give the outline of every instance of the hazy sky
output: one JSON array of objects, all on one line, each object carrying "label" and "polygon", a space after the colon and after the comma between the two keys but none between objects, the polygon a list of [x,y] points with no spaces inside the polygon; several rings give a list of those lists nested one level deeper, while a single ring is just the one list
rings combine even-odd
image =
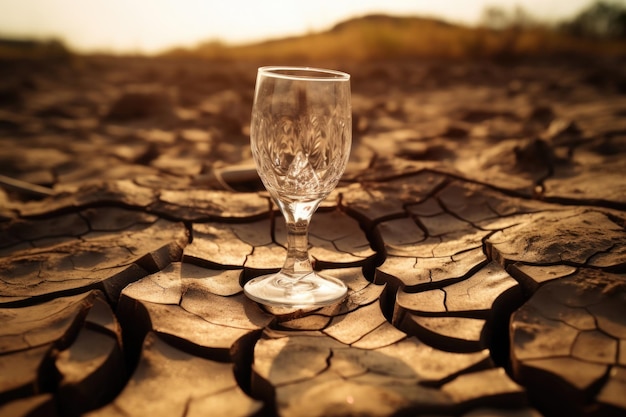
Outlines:
[{"label": "hazy sky", "polygon": [[0,36],[25,36],[43,38],[55,37],[62,40],[73,49],[84,51],[142,52],[149,53],[177,45],[192,46],[201,41],[216,39],[230,43],[241,43],[323,30],[347,18],[377,12],[393,14],[434,16],[460,23],[476,24],[486,6],[497,5],[509,10],[518,4],[535,17],[545,20],[553,20],[572,17],[591,2],[591,0],[332,0],[301,1],[297,0],[0,0]]}]

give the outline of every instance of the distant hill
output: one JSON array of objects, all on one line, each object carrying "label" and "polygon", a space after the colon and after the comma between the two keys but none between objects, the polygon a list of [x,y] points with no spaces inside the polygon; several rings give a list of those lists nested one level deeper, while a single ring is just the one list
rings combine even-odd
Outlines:
[{"label": "distant hill", "polygon": [[408,26],[418,24],[443,26],[444,27],[454,27],[459,25],[452,24],[440,19],[420,17],[418,16],[394,16],[382,14],[372,14],[359,17],[353,18],[337,24],[328,31],[331,32],[339,32],[343,30],[348,30],[353,27],[358,27],[364,24],[374,25]]},{"label": "distant hill", "polygon": [[606,41],[582,40],[547,27],[536,26],[529,28],[514,27],[503,29],[477,28],[453,24],[441,20],[421,17],[403,17],[383,15],[367,15],[342,22],[326,31],[244,45],[231,46],[215,41],[203,43],[194,48],[179,48],[165,52],[162,56],[173,57],[192,56],[228,60],[283,60],[298,61],[321,60],[368,60],[416,57],[423,58],[473,58],[519,56],[535,56],[561,54],[611,54],[626,55],[626,41]]},{"label": "distant hill", "polygon": [[[244,60],[271,63],[302,63],[324,61],[365,61],[387,59],[420,58],[440,58],[447,59],[533,57],[564,55],[626,56],[626,7],[610,7],[601,2],[589,7],[572,20],[551,26],[534,23],[522,24],[510,18],[504,27],[472,27],[454,24],[438,19],[413,16],[367,15],[346,20],[324,31],[242,45],[229,45],[216,41],[208,41],[193,47],[182,47],[169,50],[157,55],[166,58],[202,58],[227,61]],[[0,60],[13,59],[58,59],[78,55],[67,48],[62,42],[54,40],[42,41],[38,40],[0,39]],[[605,28],[605,33],[598,33],[598,28]]]}]

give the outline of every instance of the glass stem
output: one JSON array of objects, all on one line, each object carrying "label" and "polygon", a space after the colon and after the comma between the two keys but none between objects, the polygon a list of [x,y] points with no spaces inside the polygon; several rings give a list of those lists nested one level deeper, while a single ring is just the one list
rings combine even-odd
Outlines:
[{"label": "glass stem", "polygon": [[284,273],[296,277],[307,274],[313,271],[308,251],[308,235],[309,219],[304,219],[297,222],[289,222],[286,224],[287,228],[287,257],[284,265],[282,269]]},{"label": "glass stem", "polygon": [[286,221],[287,237],[287,256],[282,271],[284,273],[295,278],[303,276],[313,271],[312,264],[309,255],[308,231],[311,217],[317,208],[322,199],[306,202],[294,202],[286,204],[279,201],[279,205]]}]

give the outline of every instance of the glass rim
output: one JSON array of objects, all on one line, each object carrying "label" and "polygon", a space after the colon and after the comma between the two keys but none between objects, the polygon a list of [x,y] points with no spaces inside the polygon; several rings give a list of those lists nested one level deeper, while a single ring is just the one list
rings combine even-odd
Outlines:
[{"label": "glass rim", "polygon": [[[258,68],[258,74],[276,78],[295,80],[320,81],[348,81],[350,78],[350,74],[336,70],[312,67],[298,66],[264,66]],[[319,76],[308,73],[319,73]]]}]

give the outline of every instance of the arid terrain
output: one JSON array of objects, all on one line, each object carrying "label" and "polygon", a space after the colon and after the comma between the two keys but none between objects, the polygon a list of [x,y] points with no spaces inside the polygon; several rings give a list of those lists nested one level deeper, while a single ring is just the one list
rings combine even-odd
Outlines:
[{"label": "arid terrain", "polygon": [[285,255],[285,225],[259,181],[250,160],[249,125],[257,66],[268,62],[202,60],[197,58],[92,57],[15,61],[0,65],[0,322],[0,415],[5,416],[399,416],[624,416],[626,405],[626,64],[617,58],[509,58],[505,60],[403,59],[315,62],[317,66],[345,70],[352,75],[353,143],[350,164],[339,186],[314,215],[309,237],[316,268],[331,271],[349,284],[349,296],[339,304],[311,311],[265,308],[245,298],[241,285],[251,278],[280,268]]}]

